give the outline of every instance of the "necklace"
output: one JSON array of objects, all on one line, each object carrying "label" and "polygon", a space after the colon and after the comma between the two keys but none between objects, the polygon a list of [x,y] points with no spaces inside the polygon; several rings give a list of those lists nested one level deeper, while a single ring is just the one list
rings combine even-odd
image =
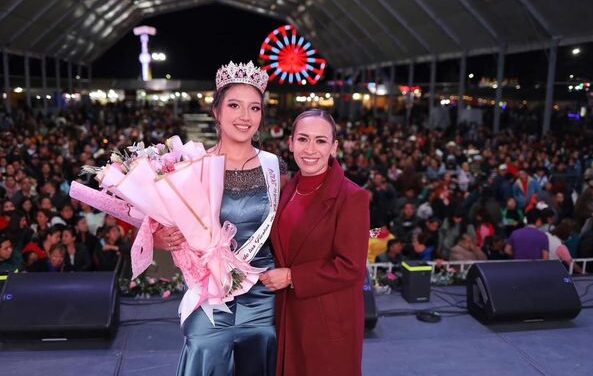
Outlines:
[{"label": "necklace", "polygon": [[301,196],[308,196],[314,193],[320,189],[323,185],[323,183],[322,183],[316,187],[311,191],[306,193],[299,192],[298,187],[299,186],[295,187],[295,193]]}]

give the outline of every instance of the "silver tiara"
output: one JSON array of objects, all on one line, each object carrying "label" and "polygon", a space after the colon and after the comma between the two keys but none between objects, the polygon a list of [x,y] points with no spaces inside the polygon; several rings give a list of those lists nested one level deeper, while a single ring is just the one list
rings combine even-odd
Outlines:
[{"label": "silver tiara", "polygon": [[231,83],[241,83],[251,85],[255,87],[263,94],[266,88],[268,80],[268,74],[262,69],[254,65],[252,61],[246,64],[241,63],[235,64],[231,61],[228,65],[224,65],[220,68],[218,70],[216,74],[216,88],[217,90]]}]

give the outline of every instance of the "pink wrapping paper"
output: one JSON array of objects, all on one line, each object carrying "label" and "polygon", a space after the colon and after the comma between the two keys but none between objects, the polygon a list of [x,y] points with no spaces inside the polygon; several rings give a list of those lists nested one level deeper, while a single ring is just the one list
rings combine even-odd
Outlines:
[{"label": "pink wrapping paper", "polygon": [[[133,279],[145,271],[152,262],[153,254],[153,235],[160,225],[178,227],[187,241],[180,250],[171,252],[174,262],[183,274],[192,296],[187,307],[180,307],[182,322],[191,312],[206,302],[211,306],[221,307],[225,303],[246,292],[258,281],[259,274],[266,269],[255,268],[234,256],[236,227],[227,221],[221,226],[219,218],[224,187],[224,156],[208,156],[202,144],[190,142],[183,145],[177,136],[167,141],[172,149],[171,154],[182,155],[185,161],[175,163],[173,170],[160,177],[147,157],[141,157],[135,160],[127,174],[123,174],[116,164],[106,166],[102,172],[100,185],[120,198],[114,197],[76,183],[72,185],[71,196],[127,222],[139,228],[131,253]],[[231,272],[238,269],[245,277],[239,288],[231,291],[232,281]]]}]

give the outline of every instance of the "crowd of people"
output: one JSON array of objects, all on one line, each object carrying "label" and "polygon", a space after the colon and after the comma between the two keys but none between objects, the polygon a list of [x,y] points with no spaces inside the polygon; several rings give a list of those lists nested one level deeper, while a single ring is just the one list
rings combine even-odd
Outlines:
[{"label": "crowd of people", "polygon": [[[417,125],[407,126],[380,121],[367,117],[362,121],[338,121],[338,139],[342,140],[337,157],[350,179],[368,190],[371,196],[371,228],[381,228],[378,237],[369,241],[369,262],[388,261],[399,263],[403,259],[440,260],[472,260],[518,258],[542,258],[559,259],[567,263],[573,258],[593,257],[593,230],[589,220],[593,211],[593,144],[584,134],[574,135],[556,132],[542,136],[511,129],[493,135],[488,127],[473,125],[452,126],[445,130],[429,130]],[[129,250],[134,234],[133,228],[68,197],[69,184],[76,179],[90,186],[97,186],[92,176],[80,175],[82,165],[101,165],[107,162],[111,151],[142,141],[146,144],[157,143],[176,133],[186,139],[182,121],[166,108],[138,108],[121,103],[101,106],[72,107],[49,119],[21,110],[4,117],[0,126],[0,197],[2,201],[0,220],[0,272],[19,270],[35,271],[112,270],[121,258],[124,273],[129,274]],[[290,172],[297,169],[288,149],[289,118],[267,119],[260,142],[262,148],[283,157]],[[542,245],[539,251],[530,249],[536,242],[524,240],[539,238]],[[546,242],[533,229],[544,235]]]},{"label": "crowd of people", "polygon": [[80,175],[82,165],[102,165],[107,163],[113,148],[121,150],[135,142],[156,143],[174,134],[184,134],[181,122],[167,110],[131,108],[122,104],[104,106],[72,107],[53,117],[34,116],[29,112],[21,110],[3,118],[0,127],[0,199],[2,204],[0,214],[0,273],[13,272],[114,270],[120,260],[123,276],[130,276],[130,247],[134,234],[133,227],[69,197],[69,188],[72,181],[77,180],[96,188],[98,184],[91,175]]}]

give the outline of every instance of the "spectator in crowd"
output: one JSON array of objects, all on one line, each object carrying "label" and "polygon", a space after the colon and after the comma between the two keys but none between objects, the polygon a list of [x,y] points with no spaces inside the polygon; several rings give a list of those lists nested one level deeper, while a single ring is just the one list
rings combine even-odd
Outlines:
[{"label": "spectator in crowd", "polygon": [[377,234],[369,239],[368,256],[368,262],[373,263],[378,255],[382,253],[387,249],[389,241],[395,238],[395,237],[389,230],[387,226],[382,226]]},{"label": "spectator in crowd", "polygon": [[424,233],[420,233],[413,239],[412,244],[412,252],[407,256],[411,259],[413,259],[425,261],[429,261],[433,260],[434,252],[435,251],[434,247],[427,245],[428,236]]},{"label": "spectator in crowd", "polygon": [[551,209],[554,211],[555,217],[555,223],[559,223],[565,219],[569,219],[574,217],[574,206],[572,201],[569,196],[568,199],[563,191],[557,191],[554,195],[550,205]]},{"label": "spectator in crowd", "polygon": [[455,244],[458,238],[463,234],[469,234],[475,241],[476,237],[476,233],[473,224],[466,223],[465,216],[462,208],[458,207],[448,219],[447,217],[439,229],[439,243],[438,254],[444,259],[449,259],[450,250]]},{"label": "spectator in crowd", "polygon": [[545,259],[549,259],[549,249],[548,240],[545,234],[538,229],[542,225],[540,209],[534,209],[527,214],[527,226],[513,231],[504,251],[515,259],[526,259],[530,260]]},{"label": "spectator in crowd", "polygon": [[524,226],[524,214],[522,209],[518,208],[516,200],[511,196],[507,201],[504,209],[502,209],[502,223],[504,232],[507,237],[510,236],[513,231]]},{"label": "spectator in crowd", "polygon": [[69,203],[65,203],[60,211],[59,216],[60,220],[67,226],[75,226],[75,214],[73,206]]},{"label": "spectator in crowd", "polygon": [[[590,217],[585,223],[581,231],[577,254],[578,258],[593,258],[593,217]],[[586,270],[587,273],[593,273],[593,263],[588,263]]]},{"label": "spectator in crowd", "polygon": [[13,247],[19,252],[21,252],[25,245],[29,243],[33,239],[34,231],[30,227],[27,218],[24,213],[20,211],[16,211],[11,216],[9,225],[5,232],[6,235],[12,242]]},{"label": "spectator in crowd", "polygon": [[75,230],[71,227],[66,227],[62,232],[62,243],[65,247],[66,251],[65,260],[64,271],[90,271],[92,264],[91,258],[84,245],[77,241]]},{"label": "spectator in crowd", "polygon": [[399,265],[406,259],[403,254],[405,246],[404,242],[400,239],[390,239],[387,244],[387,250],[376,257],[376,262],[380,263],[384,263],[388,262]]},{"label": "spectator in crowd", "polygon": [[392,216],[394,205],[395,207],[396,195],[395,190],[387,180],[384,175],[377,171],[372,176],[372,180],[367,188],[371,195],[370,213],[371,215],[371,227],[373,228],[387,226],[389,223]]},{"label": "spectator in crowd", "polygon": [[467,233],[463,233],[459,238],[456,245],[451,248],[449,261],[471,261],[486,260],[487,258],[486,254],[476,245],[473,237]]},{"label": "spectator in crowd", "polygon": [[506,238],[505,236],[495,234],[495,236],[487,237],[484,242],[483,250],[489,260],[506,260],[511,257],[506,253],[505,254]]},{"label": "spectator in crowd", "polygon": [[555,227],[554,234],[559,237],[562,242],[567,248],[572,258],[576,258],[578,254],[578,250],[580,241],[580,235],[577,231],[577,226],[574,220],[569,218],[565,218]]},{"label": "spectator in crowd", "polygon": [[497,173],[493,180],[492,187],[494,194],[497,199],[501,204],[507,202],[509,198],[513,197],[513,184],[511,179],[512,175],[508,173],[508,169],[506,164],[502,164],[497,168]]},{"label": "spectator in crowd", "polygon": [[513,196],[517,203],[519,208],[525,209],[532,200],[537,194],[540,190],[538,183],[524,170],[520,170],[518,177],[513,185]]},{"label": "spectator in crowd", "polygon": [[12,241],[8,238],[6,236],[0,235],[0,273],[5,273],[17,271],[21,269],[23,264],[23,260],[22,256],[20,252],[14,250],[12,245]]},{"label": "spectator in crowd", "polygon": [[15,205],[9,200],[5,200],[2,204],[2,208],[0,216],[0,231],[5,230],[8,228],[10,221],[11,216],[13,213],[15,209]]},{"label": "spectator in crowd", "polygon": [[48,230],[51,226],[50,220],[53,218],[53,213],[48,209],[39,209],[36,213],[34,221],[31,225],[31,229],[33,230],[35,234],[40,234]]},{"label": "spectator in crowd", "polygon": [[[567,238],[568,236],[563,227],[559,232],[556,227],[553,232],[545,232],[548,239],[549,257],[550,260],[558,260],[562,261],[564,265],[568,268],[571,264],[573,260],[568,249],[562,240],[562,238]],[[573,264],[573,270],[577,273],[581,273],[582,271],[579,265]]]},{"label": "spectator in crowd", "polygon": [[441,220],[435,216],[433,216],[424,222],[424,227],[418,230],[425,234],[426,241],[426,245],[434,250],[436,258],[437,257],[442,259],[442,255],[438,254],[439,244],[439,228],[441,224]]},{"label": "spectator in crowd", "polygon": [[575,204],[575,218],[579,227],[583,227],[585,223],[593,214],[593,170],[591,170],[584,176],[585,182],[585,186],[584,190],[577,200]]},{"label": "spectator in crowd", "polygon": [[15,193],[19,190],[20,190],[20,186],[17,183],[15,177],[11,175],[7,175],[4,179],[4,180],[0,185],[0,186],[3,190],[4,197],[10,198],[13,197]]},{"label": "spectator in crowd", "polygon": [[468,188],[474,183],[475,179],[473,172],[470,169],[470,164],[467,162],[463,162],[460,169],[457,170],[457,181],[460,191],[467,192]]},{"label": "spectator in crowd", "polygon": [[486,238],[495,235],[496,229],[494,224],[489,218],[489,216],[485,209],[479,209],[475,216],[474,222],[474,226],[476,233],[476,245],[481,248],[483,245]]},{"label": "spectator in crowd", "polygon": [[536,174],[534,175],[534,179],[537,183],[539,187],[540,190],[544,190],[546,186],[549,182],[548,176],[546,175],[546,171],[544,167],[543,166],[539,166],[536,171]]},{"label": "spectator in crowd", "polygon": [[66,250],[64,244],[59,243],[52,246],[48,253],[50,255],[44,259],[40,259],[28,266],[26,270],[29,272],[63,272],[65,266],[64,259],[65,261]]},{"label": "spectator in crowd", "polygon": [[30,224],[34,223],[37,208],[32,199],[28,198],[27,198],[22,201],[20,205],[20,209],[26,217],[28,224]]},{"label": "spectator in crowd", "polygon": [[122,275],[129,278],[131,275],[130,248],[129,244],[122,238],[120,226],[112,225],[105,228],[102,232],[101,243],[103,249],[96,253],[97,257],[99,270],[115,270],[118,261],[121,257]]},{"label": "spectator in crowd", "polygon": [[19,181],[20,189],[11,197],[11,201],[18,207],[22,202],[24,200],[28,198],[30,199],[34,199],[34,191],[32,182],[30,177],[25,177]]},{"label": "spectator in crowd", "polygon": [[396,238],[401,239],[406,243],[411,243],[413,234],[415,229],[419,228],[420,223],[420,219],[416,215],[416,206],[412,203],[406,203],[403,207],[403,209],[399,216],[393,221],[392,231]]},{"label": "spectator in crowd", "polygon": [[100,252],[102,252],[102,246],[99,238],[94,235],[90,233],[88,224],[85,217],[80,216],[75,219],[75,227],[77,240],[84,246],[92,260],[94,269],[100,270],[101,261]]},{"label": "spectator in crowd", "polygon": [[41,194],[49,198],[54,208],[60,211],[63,207],[69,200],[68,198],[62,191],[58,190],[57,183],[53,180],[46,180],[41,187]]}]

